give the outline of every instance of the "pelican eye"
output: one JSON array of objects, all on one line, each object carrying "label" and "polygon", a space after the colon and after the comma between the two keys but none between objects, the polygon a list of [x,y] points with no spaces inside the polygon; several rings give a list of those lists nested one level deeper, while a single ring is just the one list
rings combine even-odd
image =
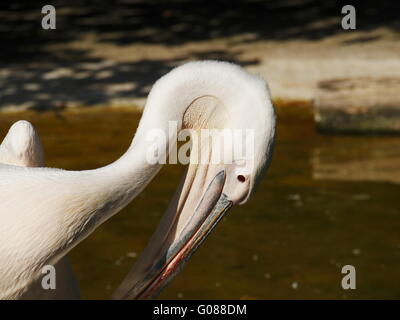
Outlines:
[{"label": "pelican eye", "polygon": [[238,175],[237,177],[238,181],[243,183],[244,181],[245,183],[246,179],[244,175]]}]

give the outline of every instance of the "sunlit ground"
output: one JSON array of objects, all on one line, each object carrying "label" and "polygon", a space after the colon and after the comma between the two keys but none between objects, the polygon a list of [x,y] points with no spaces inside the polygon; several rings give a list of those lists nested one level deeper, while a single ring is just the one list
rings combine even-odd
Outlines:
[{"label": "sunlit ground", "polygon": [[[310,110],[303,107],[278,108],[278,137],[272,166],[256,194],[248,204],[234,208],[215,230],[183,270],[163,293],[160,298],[173,299],[253,299],[400,298],[400,214],[399,210],[400,178],[400,136],[326,136],[315,133]],[[155,179],[127,208],[97,229],[91,236],[72,250],[70,256],[81,287],[82,297],[86,299],[107,299],[132,266],[154,230],[178,181],[182,168],[168,165]],[[13,122],[19,119],[30,120],[38,130],[45,148],[47,166],[74,169],[95,168],[112,162],[126,150],[135,131],[140,115],[127,110],[113,111],[107,109],[102,111],[69,112],[58,115],[51,113],[31,113],[0,116],[0,132],[2,136]],[[344,291],[341,287],[341,267],[347,264],[355,265],[357,273],[357,289]]]}]

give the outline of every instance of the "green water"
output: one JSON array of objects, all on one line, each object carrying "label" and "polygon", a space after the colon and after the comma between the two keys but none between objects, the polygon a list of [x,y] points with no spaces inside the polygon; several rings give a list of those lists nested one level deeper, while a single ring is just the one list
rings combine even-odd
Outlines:
[{"label": "green water", "polygon": [[[306,108],[291,107],[278,109],[278,137],[272,165],[258,191],[248,204],[233,208],[183,270],[162,294],[160,298],[173,299],[327,299],[400,298],[400,217],[399,206],[400,184],[400,136],[328,136],[315,133],[310,110]],[[88,299],[107,299],[134,263],[156,226],[178,181],[182,167],[167,166],[140,196],[120,213],[104,224],[71,252],[70,256],[81,287],[82,297]],[[122,154],[129,144],[140,116],[132,112],[107,110],[94,112],[56,114],[36,114],[2,115],[0,121],[0,133],[4,134],[10,123],[21,118],[31,120],[38,129],[45,148],[47,165],[71,169],[93,168],[109,163]],[[341,267],[347,264],[354,265],[357,272],[357,290],[346,290],[341,289]]]}]

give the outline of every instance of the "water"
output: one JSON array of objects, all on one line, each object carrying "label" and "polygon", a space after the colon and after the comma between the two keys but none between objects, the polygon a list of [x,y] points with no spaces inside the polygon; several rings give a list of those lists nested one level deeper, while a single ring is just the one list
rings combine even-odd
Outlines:
[{"label": "water", "polygon": [[[278,137],[272,166],[256,194],[248,204],[233,208],[183,270],[162,294],[160,298],[173,299],[319,299],[336,298],[341,299],[400,298],[400,209],[399,205],[400,181],[400,136],[328,136],[315,133],[310,110],[302,107],[278,108]],[[86,299],[107,299],[134,263],[157,224],[178,181],[182,168],[171,165],[164,168],[146,190],[123,211],[104,224],[71,252],[70,256],[81,287],[82,297]],[[16,120],[24,118],[33,122],[42,137],[48,166],[75,169],[95,168],[112,162],[127,149],[141,115],[124,110],[117,111],[105,110],[77,113],[1,115],[0,132],[3,136],[7,128]],[[341,267],[347,264],[355,265],[357,273],[357,290],[346,290],[341,289]]]}]

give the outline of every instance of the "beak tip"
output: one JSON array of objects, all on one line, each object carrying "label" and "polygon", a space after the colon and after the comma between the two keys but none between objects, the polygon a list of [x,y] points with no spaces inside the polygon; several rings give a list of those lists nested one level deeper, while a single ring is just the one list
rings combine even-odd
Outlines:
[{"label": "beak tip", "polygon": [[225,170],[221,170],[216,176],[215,178],[219,180],[219,181],[223,183],[224,181],[225,183],[225,179],[226,173],[225,175]]}]

